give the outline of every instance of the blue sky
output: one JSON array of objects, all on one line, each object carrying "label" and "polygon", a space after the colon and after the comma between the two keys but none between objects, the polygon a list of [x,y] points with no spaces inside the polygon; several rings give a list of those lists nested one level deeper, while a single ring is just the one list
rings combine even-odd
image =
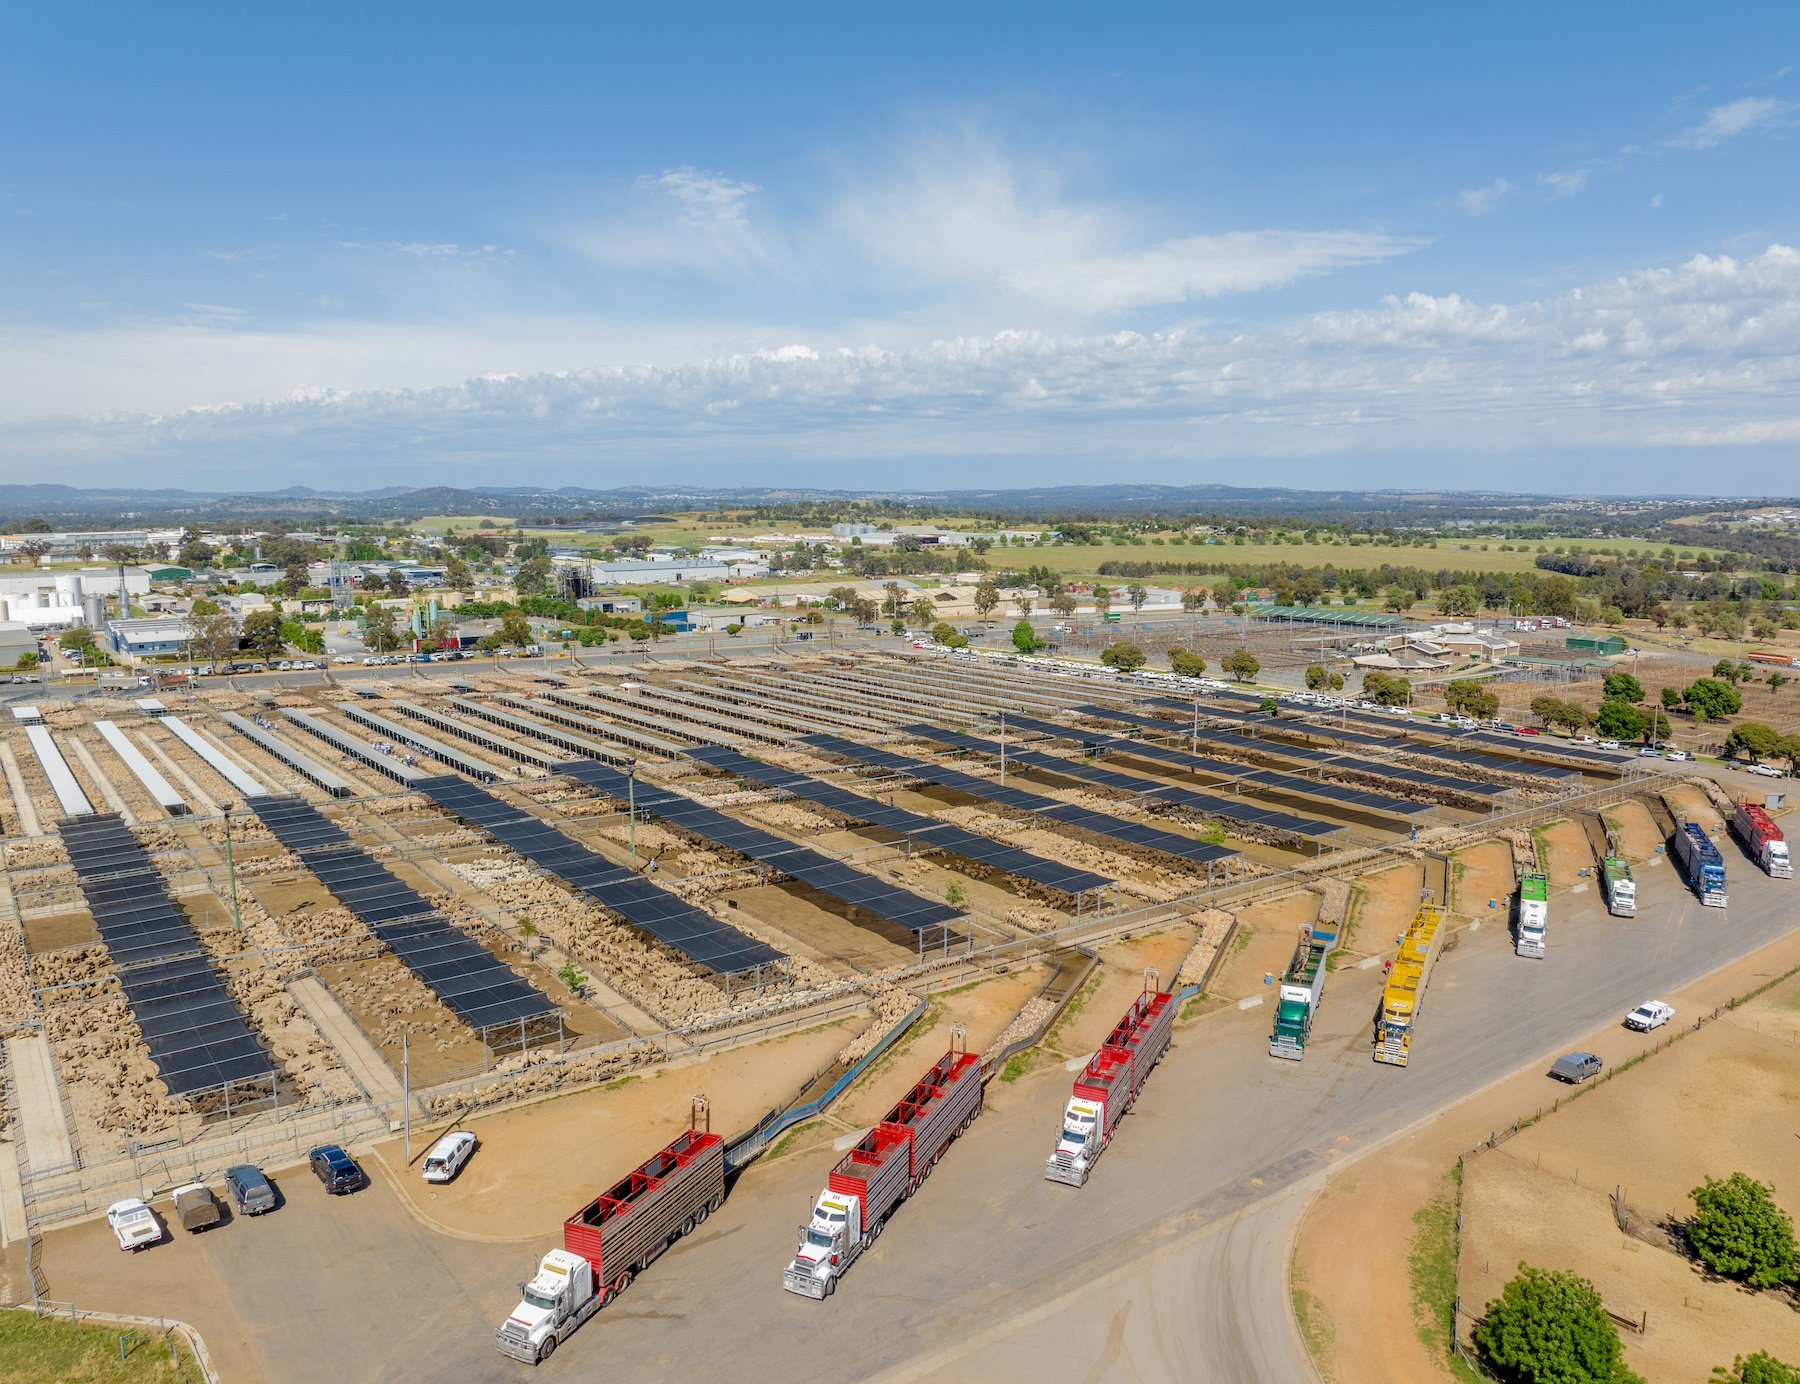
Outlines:
[{"label": "blue sky", "polygon": [[1734,6],[1729,24],[1676,6],[1443,6],[1031,7],[101,6],[13,7],[0,46],[0,264],[0,478],[218,486],[660,482],[955,486],[1126,480],[1793,493],[1800,428],[1800,13],[1791,4]]}]

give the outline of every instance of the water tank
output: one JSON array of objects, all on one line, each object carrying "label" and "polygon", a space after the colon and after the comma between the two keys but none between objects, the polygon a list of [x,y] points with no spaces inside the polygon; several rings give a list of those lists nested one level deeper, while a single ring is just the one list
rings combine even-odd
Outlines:
[{"label": "water tank", "polygon": [[66,605],[80,605],[82,601],[83,589],[81,576],[75,574],[67,574],[56,577],[56,589],[60,598],[57,604]]},{"label": "water tank", "polygon": [[87,594],[82,597],[81,603],[84,613],[84,623],[91,629],[98,631],[105,626],[106,610],[104,596],[97,594]]}]

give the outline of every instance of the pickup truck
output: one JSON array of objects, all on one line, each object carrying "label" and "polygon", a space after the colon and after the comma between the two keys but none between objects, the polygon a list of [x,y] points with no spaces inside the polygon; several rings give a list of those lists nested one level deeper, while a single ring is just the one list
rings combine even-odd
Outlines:
[{"label": "pickup truck", "polygon": [[309,1165],[329,1194],[340,1195],[357,1190],[364,1184],[364,1175],[356,1163],[342,1148],[335,1145],[326,1145],[313,1149],[308,1156]]},{"label": "pickup truck", "polygon": [[1640,1005],[1625,1016],[1624,1023],[1627,1028],[1642,1032],[1646,1032],[1664,1026],[1673,1019],[1675,1012],[1673,1007],[1664,1002],[1653,1000]]},{"label": "pickup truck", "polygon": [[1549,1073],[1552,1077],[1573,1085],[1577,1085],[1599,1074],[1604,1065],[1601,1058],[1591,1053],[1572,1052],[1557,1059]]},{"label": "pickup truck", "polygon": [[163,1229],[155,1215],[144,1201],[138,1198],[126,1198],[107,1207],[106,1218],[121,1250],[134,1251],[159,1242],[163,1235]]},{"label": "pickup truck", "polygon": [[197,1233],[221,1222],[220,1208],[205,1184],[197,1182],[176,1188],[172,1194],[176,1217],[183,1228],[191,1233]]}]

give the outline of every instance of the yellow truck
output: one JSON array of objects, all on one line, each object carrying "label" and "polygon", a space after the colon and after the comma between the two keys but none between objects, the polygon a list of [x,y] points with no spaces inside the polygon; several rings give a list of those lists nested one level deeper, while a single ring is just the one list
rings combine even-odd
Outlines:
[{"label": "yellow truck", "polygon": [[1447,929],[1442,907],[1422,903],[1403,936],[1395,958],[1389,969],[1374,1033],[1374,1060],[1382,1064],[1407,1066],[1412,1029],[1423,1008],[1424,997]]}]

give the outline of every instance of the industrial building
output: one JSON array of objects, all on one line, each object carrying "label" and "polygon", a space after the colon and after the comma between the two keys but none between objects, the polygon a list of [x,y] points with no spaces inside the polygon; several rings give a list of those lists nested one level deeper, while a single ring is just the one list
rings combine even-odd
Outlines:
[{"label": "industrial building", "polygon": [[105,637],[115,655],[135,659],[180,654],[185,651],[192,636],[192,629],[186,620],[173,618],[111,620],[106,626]]}]

